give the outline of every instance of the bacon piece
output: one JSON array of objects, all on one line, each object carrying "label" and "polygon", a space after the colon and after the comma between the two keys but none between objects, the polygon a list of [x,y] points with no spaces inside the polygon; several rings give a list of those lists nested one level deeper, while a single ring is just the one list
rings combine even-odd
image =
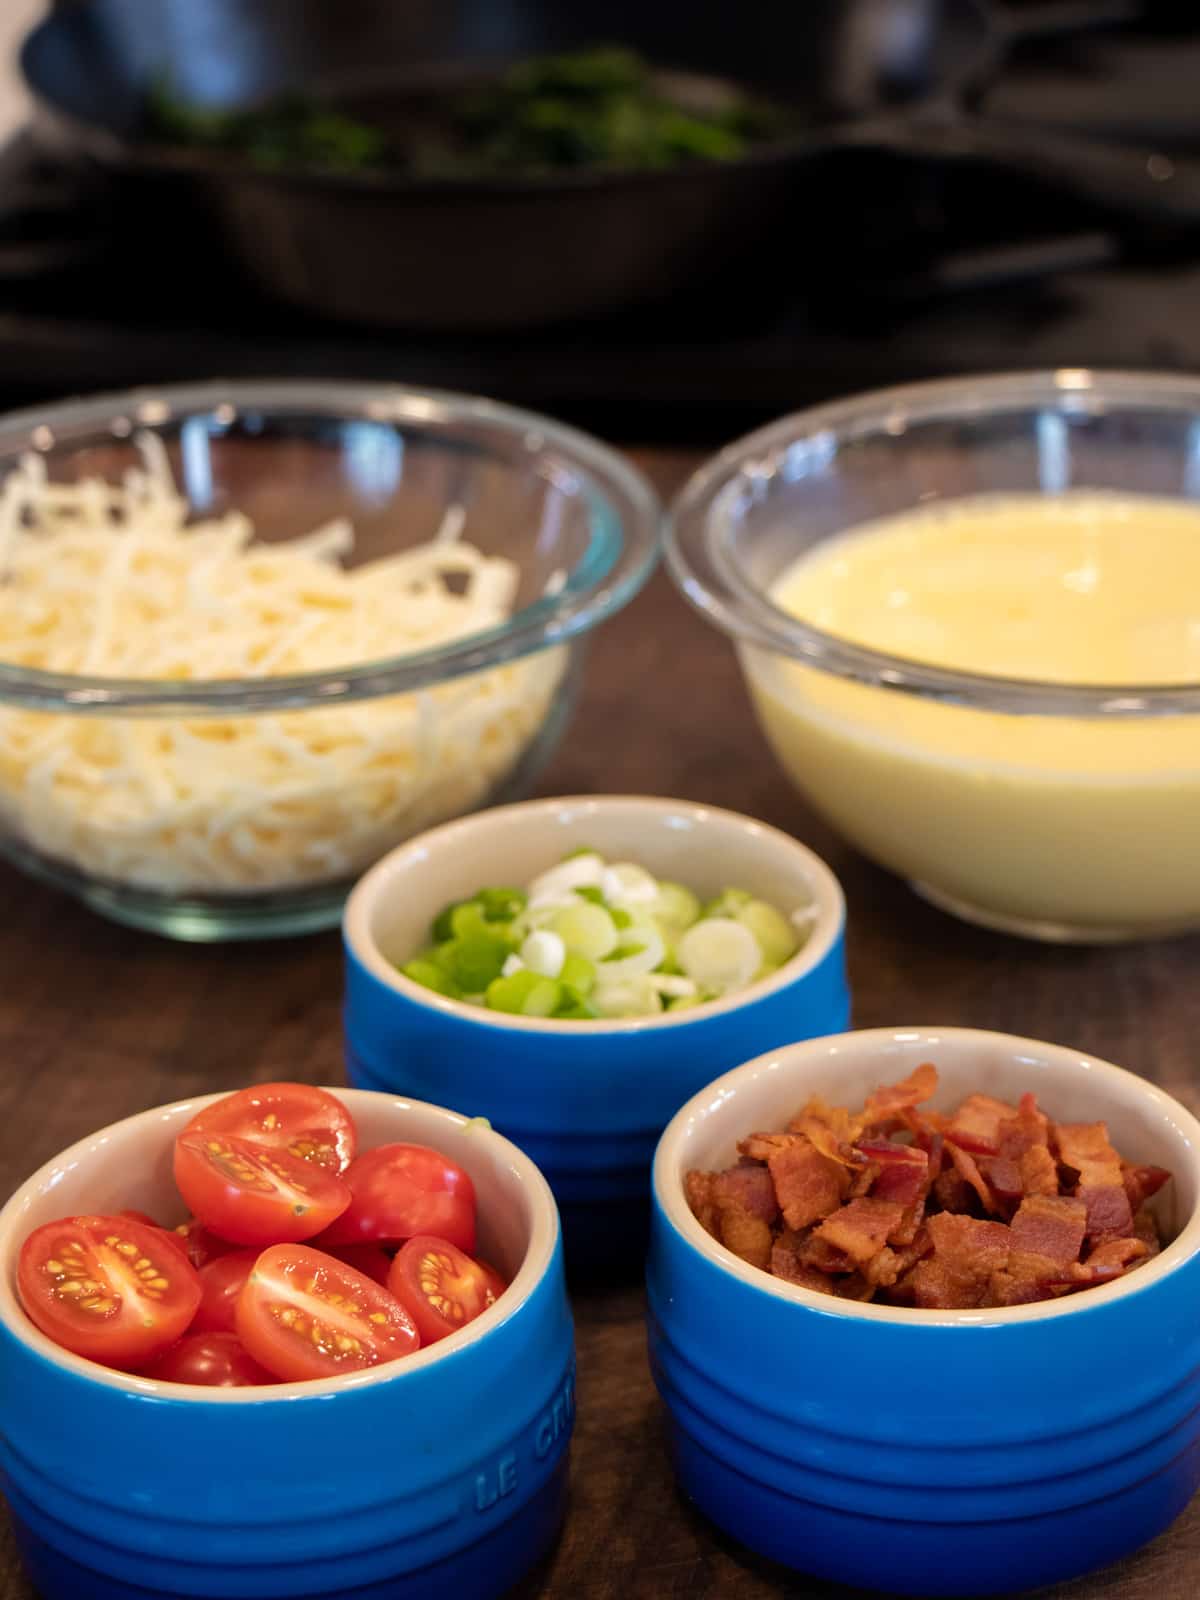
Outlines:
[{"label": "bacon piece", "polygon": [[1120,1276],[1133,1265],[1148,1258],[1151,1253],[1146,1243],[1138,1238],[1119,1238],[1104,1241],[1094,1248],[1083,1265],[1092,1277]]},{"label": "bacon piece", "polygon": [[870,1198],[860,1198],[851,1201],[825,1220],[815,1231],[815,1236],[843,1253],[860,1266],[869,1261],[885,1247],[889,1233],[902,1221],[904,1208],[898,1203]]},{"label": "bacon piece", "polygon": [[896,1202],[906,1209],[915,1205],[928,1189],[929,1157],[924,1150],[887,1141],[863,1141],[857,1148],[877,1165],[877,1175],[870,1191],[873,1198]]},{"label": "bacon piece", "polygon": [[972,1153],[993,1155],[999,1153],[999,1132],[1002,1124],[1019,1116],[1018,1108],[987,1095],[976,1093],[967,1097],[955,1111],[945,1129],[947,1138],[953,1140],[959,1147]]},{"label": "bacon piece", "polygon": [[1061,1162],[1077,1170],[1079,1175],[1074,1194],[1087,1205],[1087,1237],[1093,1241],[1112,1236],[1128,1236],[1132,1230],[1133,1214],[1123,1181],[1120,1158],[1109,1141],[1107,1126],[1104,1122],[1083,1124],[1055,1124],[1050,1132]]},{"label": "bacon piece", "polygon": [[854,1175],[846,1194],[846,1199],[852,1199],[864,1196],[871,1192],[881,1170],[879,1164],[868,1160]]},{"label": "bacon piece", "polygon": [[725,1206],[740,1206],[767,1224],[772,1224],[778,1219],[779,1211],[775,1189],[769,1169],[760,1164],[755,1163],[736,1166],[714,1175],[711,1192],[713,1201],[719,1209]]},{"label": "bacon piece", "polygon": [[1021,1156],[1031,1149],[1048,1146],[1049,1119],[1039,1109],[1034,1094],[1026,1093],[1021,1098],[1013,1116],[1001,1120],[997,1128],[996,1138],[998,1154],[1019,1163]]},{"label": "bacon piece", "polygon": [[1087,1221],[1087,1207],[1080,1200],[1065,1197],[1037,1195],[1023,1199],[1011,1223],[1012,1245],[1013,1250],[1041,1256],[1061,1267],[1076,1262],[1082,1249]]},{"label": "bacon piece", "polygon": [[716,1173],[694,1169],[686,1173],[684,1182],[685,1196],[694,1215],[708,1233],[719,1241],[720,1237],[716,1207],[712,1195],[712,1187]]},{"label": "bacon piece", "polygon": [[1048,1147],[1044,1145],[1032,1145],[1019,1156],[1019,1169],[1024,1194],[1057,1196],[1059,1192],[1059,1177],[1058,1166]]},{"label": "bacon piece", "polygon": [[1143,1209],[1134,1219],[1134,1236],[1147,1246],[1148,1253],[1153,1256],[1161,1251],[1161,1242],[1155,1217],[1149,1210]]},{"label": "bacon piece", "polygon": [[755,1133],[738,1142],[737,1148],[740,1156],[746,1159],[766,1163],[772,1154],[801,1143],[800,1135],[790,1133]]},{"label": "bacon piece", "polygon": [[1122,1162],[1122,1179],[1132,1212],[1136,1215],[1150,1198],[1169,1180],[1171,1173],[1159,1167],[1134,1165]]},{"label": "bacon piece", "polygon": [[770,1155],[768,1165],[780,1209],[788,1226],[800,1231],[827,1216],[841,1204],[846,1177],[845,1170],[820,1152],[807,1138],[793,1135],[793,1141]]},{"label": "bacon piece", "polygon": [[861,1130],[861,1119],[854,1117],[843,1107],[831,1107],[815,1096],[789,1124],[789,1132],[798,1133],[808,1138],[828,1158],[853,1169],[862,1165],[861,1158],[856,1155],[853,1146]]},{"label": "bacon piece", "polygon": [[862,1273],[855,1271],[844,1276],[827,1281],[828,1285],[838,1297],[864,1302],[872,1299],[876,1287]]},{"label": "bacon piece", "polygon": [[1002,1209],[991,1192],[973,1156],[954,1142],[948,1134],[945,1147],[957,1172],[976,1194],[985,1210],[994,1214],[1000,1214]]},{"label": "bacon piece", "polygon": [[1010,1253],[1006,1267],[991,1274],[986,1295],[981,1303],[985,1306],[1007,1306],[1033,1303],[1055,1297],[1064,1272],[1063,1266],[1051,1258],[1033,1251],[1014,1249]]},{"label": "bacon piece", "polygon": [[1010,1257],[1011,1231],[1007,1224],[983,1221],[964,1216],[941,1213],[928,1219],[927,1225],[934,1253],[916,1266],[913,1273],[914,1298],[917,1306],[933,1309],[966,1309],[979,1306],[983,1301],[993,1274],[1004,1270]]},{"label": "bacon piece", "polygon": [[862,1116],[864,1126],[873,1126],[901,1116],[905,1112],[929,1099],[936,1091],[938,1080],[936,1068],[930,1063],[923,1063],[909,1076],[895,1085],[878,1087],[867,1099]]},{"label": "bacon piece", "polygon": [[798,1260],[800,1264],[828,1275],[850,1272],[854,1263],[849,1256],[826,1239],[820,1237],[814,1232],[806,1241],[798,1252]]},{"label": "bacon piece", "polygon": [[977,1166],[991,1193],[1000,1204],[1001,1209],[1009,1210],[1024,1197],[1024,1187],[1019,1164],[1008,1156],[1000,1155],[994,1157],[982,1156],[978,1159]]},{"label": "bacon piece", "polygon": [[721,1242],[731,1251],[752,1265],[765,1270],[769,1268],[772,1246],[771,1227],[736,1201],[726,1204],[718,1204],[718,1216]]},{"label": "bacon piece", "polygon": [[951,1165],[940,1173],[933,1185],[934,1198],[942,1211],[950,1213],[968,1212],[975,1197],[972,1188],[955,1166]]}]

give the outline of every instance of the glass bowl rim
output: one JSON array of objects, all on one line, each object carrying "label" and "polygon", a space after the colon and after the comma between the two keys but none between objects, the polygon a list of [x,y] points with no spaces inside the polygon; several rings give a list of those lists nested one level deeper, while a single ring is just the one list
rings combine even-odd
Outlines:
[{"label": "glass bowl rim", "polygon": [[738,439],[710,458],[690,477],[668,507],[664,536],[665,566],[686,601],[708,621],[734,639],[850,681],[929,700],[1009,714],[1123,719],[1200,713],[1200,684],[1079,684],[983,674],[937,666],[857,644],[790,616],[739,575],[717,543],[711,515],[719,496],[769,457],[778,460],[789,447],[819,439],[848,443],[902,432],[909,422],[975,420],[1025,409],[1052,407],[1067,417],[1101,415],[1111,407],[1193,414],[1200,425],[1200,377],[1077,367],[957,377],[877,389],[791,413]]},{"label": "glass bowl rim", "polygon": [[443,426],[465,422],[526,443],[531,463],[550,445],[583,471],[615,501],[621,524],[620,548],[604,563],[586,554],[559,593],[534,600],[501,625],[428,650],[303,673],[266,677],[184,680],[140,679],[48,672],[0,660],[0,706],[83,715],[241,715],[327,706],[410,692],[493,667],[572,640],[618,612],[639,592],[656,566],[661,538],[661,505],[648,479],[619,452],[586,433],[538,412],[465,393],[385,382],[264,378],[148,386],[110,392],[0,414],[0,461],[32,449],[52,456],[59,442],[38,443],[40,429],[103,427],[119,420],[127,425],[113,436],[124,443],[139,426],[157,432],[170,422],[213,413],[224,406],[283,414],[326,413],[329,420]]}]

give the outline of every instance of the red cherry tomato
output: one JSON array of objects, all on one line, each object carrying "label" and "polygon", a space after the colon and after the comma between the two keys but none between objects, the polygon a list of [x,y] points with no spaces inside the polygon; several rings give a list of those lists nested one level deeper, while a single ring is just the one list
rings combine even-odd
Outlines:
[{"label": "red cherry tomato", "polygon": [[249,1355],[233,1332],[191,1332],[141,1372],[143,1376],[167,1382],[218,1387],[237,1387],[273,1384],[276,1380]]},{"label": "red cherry tomato", "polygon": [[393,1258],[380,1246],[375,1244],[353,1244],[329,1247],[327,1253],[386,1288]]},{"label": "red cherry tomato", "polygon": [[436,1150],[419,1145],[396,1143],[373,1148],[357,1158],[343,1176],[353,1199],[321,1238],[320,1246],[368,1242],[400,1242],[421,1233],[447,1239],[469,1254],[474,1249],[476,1203],[473,1182],[466,1172]]},{"label": "red cherry tomato", "polygon": [[281,1150],[298,1159],[323,1167],[336,1174],[350,1165],[356,1151],[356,1131],[348,1109],[334,1096],[321,1088],[298,1083],[271,1083],[247,1088],[223,1098],[198,1113],[182,1132],[186,1134],[201,1132],[230,1135]]},{"label": "red cherry tomato", "polygon": [[412,1319],[389,1293],[367,1277],[324,1253],[302,1245],[278,1245],[261,1253],[237,1304],[237,1334],[253,1358],[284,1382],[324,1378],[369,1367],[407,1355],[419,1348],[420,1340]]},{"label": "red cherry tomato", "polygon": [[506,1286],[493,1271],[470,1258],[449,1241],[424,1234],[410,1239],[395,1257],[389,1278],[389,1289],[414,1320],[424,1346],[450,1335],[474,1320],[499,1298],[494,1285],[498,1283],[501,1294]]},{"label": "red cherry tomato", "polygon": [[146,1226],[158,1228],[163,1231],[167,1231],[155,1219],[144,1212],[136,1209],[126,1209],[114,1213],[119,1217],[140,1222]]},{"label": "red cherry tomato", "polygon": [[207,1230],[199,1220],[193,1217],[186,1223],[180,1224],[169,1236],[180,1244],[192,1265],[198,1270],[217,1257],[228,1253],[237,1247]]},{"label": "red cherry tomato", "polygon": [[189,1331],[193,1334],[208,1333],[234,1333],[236,1329],[236,1309],[239,1296],[260,1252],[256,1249],[235,1250],[211,1260],[199,1270],[202,1297]]},{"label": "red cherry tomato", "polygon": [[175,1142],[174,1175],[184,1202],[206,1227],[234,1244],[262,1245],[308,1239],[325,1228],[348,1206],[352,1193],[340,1178],[323,1167],[231,1135],[212,1132],[182,1133]]},{"label": "red cherry tomato", "polygon": [[18,1268],[18,1288],[26,1312],[43,1333],[73,1353],[119,1368],[142,1367],[184,1334],[200,1302],[201,1290],[198,1276],[179,1248],[168,1241],[163,1230],[120,1216],[80,1216],[45,1225],[34,1231],[22,1246]]},{"label": "red cherry tomato", "polygon": [[475,1263],[484,1274],[494,1300],[499,1299],[509,1286],[507,1280],[493,1267],[488,1263],[480,1258],[476,1258]]}]

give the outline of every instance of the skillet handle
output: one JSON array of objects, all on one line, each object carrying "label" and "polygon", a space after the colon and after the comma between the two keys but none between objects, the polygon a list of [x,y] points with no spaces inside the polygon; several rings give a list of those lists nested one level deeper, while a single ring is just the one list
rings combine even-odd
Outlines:
[{"label": "skillet handle", "polygon": [[1177,162],[1163,154],[976,116],[931,120],[917,119],[893,122],[872,131],[865,123],[852,133],[852,142],[880,145],[901,154],[935,160],[978,160],[1061,188],[1065,194],[1090,204],[1115,225],[1128,229],[1144,230],[1160,237],[1200,228],[1200,162],[1188,158]]}]

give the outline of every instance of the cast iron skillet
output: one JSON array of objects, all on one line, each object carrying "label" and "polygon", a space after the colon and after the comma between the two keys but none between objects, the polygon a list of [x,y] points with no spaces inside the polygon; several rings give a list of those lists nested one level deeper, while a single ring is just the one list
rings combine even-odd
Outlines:
[{"label": "cast iron skillet", "polygon": [[[262,286],[296,305],[341,318],[429,330],[510,329],[590,317],[717,287],[737,269],[776,278],[835,244],[844,252],[870,225],[829,160],[851,149],[882,149],[935,158],[980,157],[1060,185],[1131,229],[1190,227],[1200,222],[1200,173],[1143,152],[988,122],[971,109],[1019,30],[981,0],[625,0],[119,0],[85,0],[51,15],[27,39],[21,58],[43,138],[115,172],[158,183],[143,203],[167,205],[184,194],[192,227],[218,229],[230,252]],[[178,95],[202,104],[252,104],[289,90],[337,95],[417,82],[425,75],[616,40],[680,72],[751,86],[798,109],[801,132],[729,164],[698,164],[657,172],[590,172],[461,183],[410,180],[393,174],[263,171],[236,157],[152,146],[141,137],[143,92],[164,71]],[[1037,24],[1060,31],[1129,16],[1127,0],[1069,0]]]}]

